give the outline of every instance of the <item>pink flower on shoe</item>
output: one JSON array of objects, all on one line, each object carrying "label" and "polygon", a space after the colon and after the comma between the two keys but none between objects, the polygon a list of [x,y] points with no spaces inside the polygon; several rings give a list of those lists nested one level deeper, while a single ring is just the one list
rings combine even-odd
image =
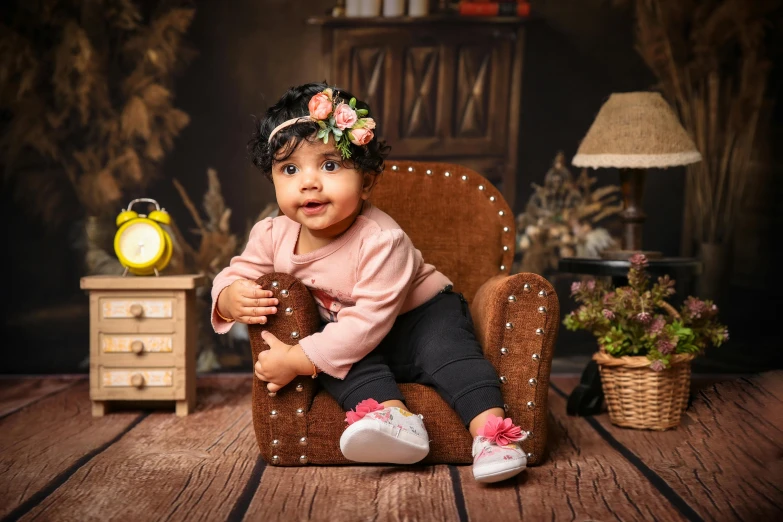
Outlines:
[{"label": "pink flower on shoe", "polygon": [[477,434],[484,437],[499,446],[503,446],[523,440],[525,437],[520,427],[514,425],[511,419],[498,417],[490,414],[486,423],[483,428],[478,429]]},{"label": "pink flower on shoe", "polygon": [[377,411],[383,410],[383,406],[373,399],[367,399],[362,401],[356,406],[355,411],[353,410],[346,412],[346,417],[345,421],[350,425],[366,416],[368,414]]}]

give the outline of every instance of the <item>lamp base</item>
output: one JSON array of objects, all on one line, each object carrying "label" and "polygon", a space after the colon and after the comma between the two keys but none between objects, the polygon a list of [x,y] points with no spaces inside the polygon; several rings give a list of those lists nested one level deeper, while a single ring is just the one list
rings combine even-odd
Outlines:
[{"label": "lamp base", "polygon": [[605,250],[600,253],[601,259],[614,260],[629,260],[634,255],[639,254],[643,254],[649,259],[658,259],[663,257],[662,252],[656,251],[630,250]]}]

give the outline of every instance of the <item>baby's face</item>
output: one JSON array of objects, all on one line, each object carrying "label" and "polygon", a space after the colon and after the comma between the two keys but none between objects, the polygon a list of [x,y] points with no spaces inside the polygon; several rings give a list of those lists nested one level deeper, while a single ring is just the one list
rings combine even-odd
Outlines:
[{"label": "baby's face", "polygon": [[353,222],[361,207],[361,202],[369,197],[371,191],[373,179],[372,175],[365,175],[354,169],[343,166],[340,154],[335,147],[331,135],[328,143],[324,144],[322,140],[309,141],[303,140],[297,149],[289,158],[273,163],[272,175],[278,204],[285,215],[304,226],[316,237],[328,238],[335,237],[345,231]]}]

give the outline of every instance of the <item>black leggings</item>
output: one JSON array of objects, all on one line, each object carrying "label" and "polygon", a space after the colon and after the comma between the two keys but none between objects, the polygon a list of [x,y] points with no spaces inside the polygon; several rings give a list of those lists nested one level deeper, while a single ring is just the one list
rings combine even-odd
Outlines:
[{"label": "black leggings", "polygon": [[432,386],[459,415],[466,427],[478,414],[491,408],[504,408],[498,376],[493,366],[484,356],[480,345],[475,337],[473,324],[467,302],[461,294],[452,292],[449,285],[440,293],[424,304],[399,316],[389,333],[373,351],[352,366],[343,381],[324,373],[319,374],[319,382],[338,402],[344,410],[354,409],[360,401],[371,398],[379,402],[404,399],[396,382],[412,382]]}]

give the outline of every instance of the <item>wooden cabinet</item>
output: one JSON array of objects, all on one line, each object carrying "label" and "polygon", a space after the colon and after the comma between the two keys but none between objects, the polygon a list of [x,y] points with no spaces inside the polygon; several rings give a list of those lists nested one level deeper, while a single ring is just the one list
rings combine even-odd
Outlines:
[{"label": "wooden cabinet", "polygon": [[524,22],[514,18],[482,19],[440,15],[420,18],[347,18],[320,17],[310,19],[309,23],[322,26],[322,77],[330,84],[342,87],[369,104],[378,125],[378,133],[392,148],[390,159],[405,159],[454,162],[467,166],[481,173],[496,185],[513,208],[516,187],[519,119],[520,115]]},{"label": "wooden cabinet", "polygon": [[81,288],[90,291],[90,392],[93,416],[103,416],[108,401],[175,401],[177,415],[187,415],[195,405],[196,393],[196,347],[197,318],[195,314],[195,289],[206,281],[202,275],[183,275],[179,276],[143,277],[92,276],[81,278]]}]

